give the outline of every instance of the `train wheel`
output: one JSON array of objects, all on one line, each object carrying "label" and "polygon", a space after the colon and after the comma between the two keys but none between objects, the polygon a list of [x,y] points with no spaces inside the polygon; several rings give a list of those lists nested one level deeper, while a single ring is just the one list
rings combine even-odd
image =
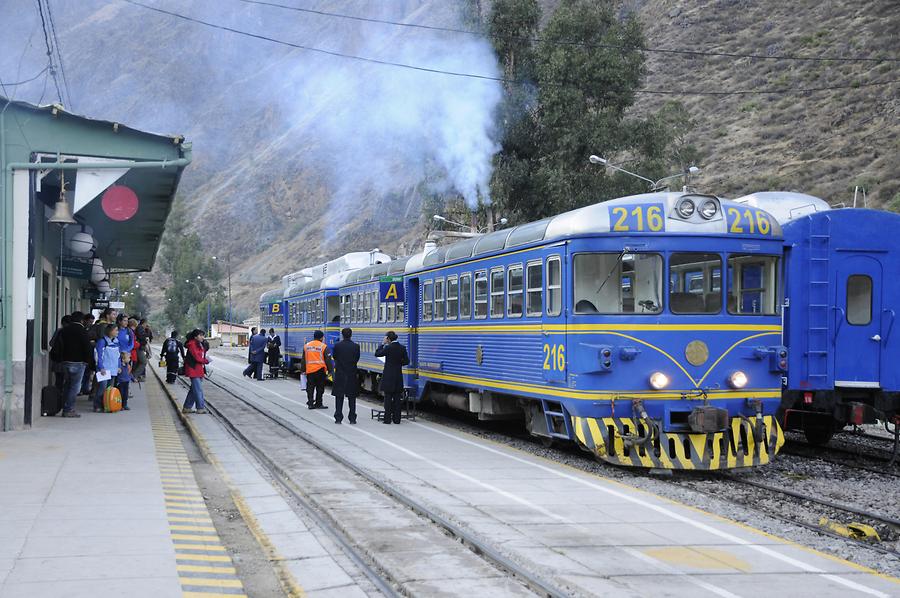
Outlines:
[{"label": "train wheel", "polygon": [[803,428],[804,434],[809,444],[816,446],[826,445],[830,440],[834,432],[833,426],[830,421],[823,423],[819,421],[808,423],[804,422]]}]

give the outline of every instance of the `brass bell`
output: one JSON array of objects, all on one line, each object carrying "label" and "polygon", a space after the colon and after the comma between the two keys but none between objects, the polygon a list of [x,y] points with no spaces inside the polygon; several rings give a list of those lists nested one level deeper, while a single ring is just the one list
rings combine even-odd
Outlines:
[{"label": "brass bell", "polygon": [[70,204],[63,197],[60,201],[56,202],[53,215],[48,220],[48,222],[58,224],[74,224],[76,221],[73,216]]}]

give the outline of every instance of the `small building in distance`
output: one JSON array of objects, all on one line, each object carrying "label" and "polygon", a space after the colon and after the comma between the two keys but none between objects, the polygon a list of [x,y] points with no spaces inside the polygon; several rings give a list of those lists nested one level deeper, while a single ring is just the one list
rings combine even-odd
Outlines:
[{"label": "small building in distance", "polygon": [[221,346],[228,347],[248,346],[250,330],[249,326],[218,320],[211,325],[212,339],[220,339]]}]

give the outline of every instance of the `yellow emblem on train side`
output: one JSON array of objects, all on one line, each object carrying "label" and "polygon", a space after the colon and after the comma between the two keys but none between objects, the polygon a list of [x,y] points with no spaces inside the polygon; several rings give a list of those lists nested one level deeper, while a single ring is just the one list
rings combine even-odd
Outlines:
[{"label": "yellow emblem on train side", "polygon": [[685,357],[690,364],[696,366],[701,366],[709,359],[709,349],[705,342],[698,340],[689,342],[685,349]]}]

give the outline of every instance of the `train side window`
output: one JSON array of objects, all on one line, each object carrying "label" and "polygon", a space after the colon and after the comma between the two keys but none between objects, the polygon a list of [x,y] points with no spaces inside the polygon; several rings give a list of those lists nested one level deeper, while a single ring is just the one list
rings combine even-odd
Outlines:
[{"label": "train side window", "polygon": [[487,275],[486,271],[480,271],[475,273],[474,285],[474,291],[475,319],[483,319],[487,317],[488,286]]},{"label": "train side window", "polygon": [[846,316],[848,323],[852,325],[862,326],[870,324],[872,317],[872,291],[873,287],[872,280],[868,275],[852,275],[847,278]]},{"label": "train side window", "polygon": [[446,320],[456,320],[458,315],[459,291],[459,284],[456,276],[447,277],[446,288]]},{"label": "train side window", "polygon": [[749,254],[730,254],[728,258],[727,293],[727,306],[729,314],[740,315],[777,315],[779,307],[778,294],[778,257]]},{"label": "train side window", "polygon": [[460,298],[459,309],[460,319],[470,319],[472,314],[472,277],[471,273],[460,274],[459,285],[459,292]]},{"label": "train side window", "polygon": [[390,303],[386,303],[386,311],[385,322],[394,322],[396,315],[396,304],[392,302],[388,302]]},{"label": "train side window", "polygon": [[317,323],[324,323],[325,315],[323,298],[316,298],[317,314]]},{"label": "train side window", "polygon": [[399,301],[396,305],[396,321],[400,322],[404,322],[405,317],[404,310],[404,303]]},{"label": "train side window", "polygon": [[523,313],[523,269],[521,263],[508,267],[507,276],[507,317],[521,317]]},{"label": "train side window", "polygon": [[434,320],[443,320],[445,312],[444,291],[444,287],[445,281],[442,279],[436,279],[434,285]]},{"label": "train side window", "polygon": [[491,270],[490,275],[490,293],[491,297],[490,308],[490,318],[504,318],[504,304],[505,286],[504,281],[505,273],[504,268],[500,267]]},{"label": "train side window", "polygon": [[547,293],[547,314],[550,316],[557,316],[561,314],[562,294],[561,265],[561,260],[559,256],[551,256],[547,261],[547,279],[546,283]]},{"label": "train side window", "polygon": [[543,308],[542,304],[543,300],[543,270],[541,261],[527,263],[526,268],[526,315],[530,317],[535,316],[541,316]]},{"label": "train side window", "polygon": [[722,260],[720,254],[686,252],[672,254],[669,259],[670,279],[674,281],[674,286],[670,286],[669,303],[670,310],[675,314],[715,314],[721,312],[722,298],[720,279]]},{"label": "train side window", "polygon": [[433,299],[434,292],[433,287],[433,281],[429,280],[423,283],[423,304],[422,317],[423,321],[432,321]]},{"label": "train side window", "polygon": [[370,291],[370,299],[372,307],[371,310],[371,320],[373,323],[378,321],[379,305],[379,299],[377,291]]}]

